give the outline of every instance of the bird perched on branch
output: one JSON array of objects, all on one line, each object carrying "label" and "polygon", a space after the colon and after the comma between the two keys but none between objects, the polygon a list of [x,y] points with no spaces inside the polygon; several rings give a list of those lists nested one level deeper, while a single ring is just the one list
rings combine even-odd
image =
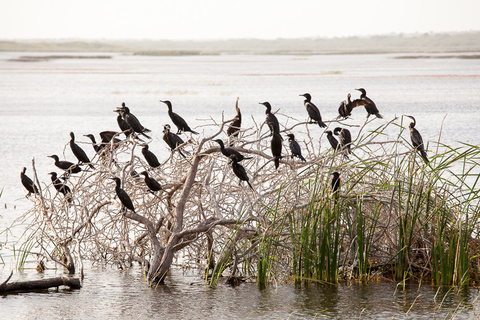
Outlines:
[{"label": "bird perched on branch", "polygon": [[291,156],[292,159],[295,156],[302,160],[304,162],[306,161],[304,157],[303,157],[301,153],[301,149],[295,138],[294,134],[287,134],[287,135],[289,138],[289,147],[292,153]]},{"label": "bird perched on branch", "polygon": [[328,130],[324,132],[328,133],[327,134],[327,138],[331,146],[334,150],[334,152],[338,152],[336,151],[340,150],[340,146],[339,143],[335,137],[333,136],[332,131]]},{"label": "bird perched on branch", "polygon": [[233,137],[237,138],[241,127],[242,117],[241,112],[238,106],[239,97],[237,97],[235,106],[237,114],[236,115],[233,120],[230,124],[227,130],[227,134],[229,137]]},{"label": "bird perched on branch", "polygon": [[116,184],[115,191],[118,197],[122,204],[122,212],[126,208],[134,212],[135,214],[135,209],[132,201],[128,194],[121,188],[121,182],[120,178],[116,177],[115,177],[111,179],[114,180]]},{"label": "bird perched on branch", "polygon": [[73,132],[70,132],[70,136],[71,138],[69,143],[71,148],[72,152],[78,160],[80,165],[80,163],[89,164],[90,168],[94,169],[94,167],[90,162],[90,160],[83,149],[77,144],[75,142],[75,136]]},{"label": "bird perched on branch", "polygon": [[[181,138],[181,137],[176,134],[171,132],[170,130],[171,128],[169,124],[166,124],[163,131],[164,135],[163,134],[163,139],[167,144],[170,148],[172,152],[180,145],[184,143],[184,142]],[[185,158],[186,158],[184,154],[183,155],[182,150],[178,149],[179,153]]]},{"label": "bird perched on branch", "polygon": [[194,134],[198,134],[198,132],[192,130],[186,122],[181,116],[176,113],[175,114],[172,110],[172,105],[170,101],[166,100],[164,101],[160,100],[160,102],[164,103],[167,105],[168,109],[168,114],[173,122],[177,128],[178,129],[177,134],[179,134],[182,132],[190,132]]},{"label": "bird perched on branch", "polygon": [[24,167],[20,175],[22,184],[28,192],[27,197],[29,197],[32,193],[35,194],[39,194],[39,191],[37,187],[31,179],[25,174],[26,170],[26,167]]},{"label": "bird perched on branch", "polygon": [[271,148],[272,154],[274,157],[275,168],[278,169],[279,165],[279,160],[283,157],[281,156],[282,146],[282,141],[281,137],[279,133],[274,132],[272,137],[271,144]]},{"label": "bird perched on branch", "polygon": [[416,122],[415,118],[412,116],[405,115],[408,117],[412,119],[414,121],[409,124],[411,141],[414,148],[420,152],[421,156],[428,165],[429,161],[424,146],[422,137],[418,130],[415,128]]},{"label": "bird perched on branch", "polygon": [[331,183],[332,192],[334,200],[338,200],[340,191],[341,183],[340,174],[337,172],[333,172],[332,175],[333,175]]},{"label": "bird perched on branch", "polygon": [[251,159],[254,157],[246,157],[234,149],[229,147],[225,147],[223,141],[220,139],[218,139],[212,140],[216,142],[220,145],[220,148],[221,152],[224,156],[229,157],[232,155],[235,155],[237,162],[239,162],[245,159]]},{"label": "bird perched on branch", "polygon": [[308,114],[311,121],[317,123],[320,127],[321,128],[325,128],[326,124],[322,121],[322,118],[319,110],[311,101],[311,95],[308,93],[307,93],[299,95],[305,97],[304,104]]},{"label": "bird perched on branch", "polygon": [[361,92],[360,99],[356,99],[353,103],[357,105],[363,105],[368,114],[367,119],[370,115],[374,115],[378,118],[383,118],[375,104],[366,94],[366,90],[364,88],[360,88],[358,89],[354,89]]},{"label": "bird perched on branch", "polygon": [[270,129],[272,135],[275,133],[280,134],[280,131],[278,119],[276,117],[272,112],[271,114],[271,106],[269,102],[262,102],[264,103],[259,103],[266,107],[266,112],[265,110],[266,116],[266,122],[268,126]]},{"label": "bird perched on branch", "polygon": [[149,146],[148,145],[144,145],[142,149],[142,153],[144,157],[147,162],[151,167],[155,168],[160,166],[160,164],[155,154],[149,150]]},{"label": "bird perched on branch", "polygon": [[97,144],[97,143],[93,134],[86,134],[88,135],[83,135],[91,140],[92,144],[93,147],[96,153],[96,154],[101,155],[103,150],[105,146],[104,144]]},{"label": "bird perched on branch", "polygon": [[351,152],[351,134],[349,130],[344,128],[336,127],[334,130],[334,134],[339,136],[340,142],[340,146],[350,154]]},{"label": "bird perched on branch", "polygon": [[56,190],[64,195],[64,197],[68,202],[72,202],[72,196],[71,189],[65,184],[67,183],[62,183],[61,180],[57,177],[57,173],[55,172],[51,172],[49,173],[51,176],[51,180]]},{"label": "bird perched on branch", "polygon": [[56,155],[50,155],[52,156],[47,156],[54,159],[55,161],[55,166],[56,166],[61,169],[66,171],[68,173],[77,173],[81,172],[81,169],[78,165],[68,161],[60,161],[58,156]]},{"label": "bird perched on branch", "polygon": [[128,124],[122,116],[122,111],[119,109],[113,111],[118,113],[117,120],[118,125],[121,130],[125,135],[128,138],[134,132],[130,125]]},{"label": "bird perched on branch", "polygon": [[149,177],[148,172],[146,171],[144,171],[139,174],[144,175],[145,179],[144,180],[146,184],[150,191],[150,192],[154,193],[154,192],[162,190],[160,183],[158,183],[158,181],[153,178]]},{"label": "bird perched on branch", "polygon": [[[118,110],[125,121],[131,128],[134,132],[141,134],[147,138],[150,139],[152,138],[145,133],[146,132],[150,132],[150,130],[142,126],[140,122],[136,117],[136,116],[131,113],[129,108],[126,106],[124,102],[123,101],[121,108],[118,109]],[[115,112],[117,112],[116,109]]]},{"label": "bird perched on branch", "polygon": [[242,181],[246,181],[249,186],[252,190],[254,190],[249,181],[248,175],[247,174],[244,168],[241,164],[238,163],[238,161],[237,157],[233,154],[228,157],[231,159],[232,167],[233,171],[238,178]]}]

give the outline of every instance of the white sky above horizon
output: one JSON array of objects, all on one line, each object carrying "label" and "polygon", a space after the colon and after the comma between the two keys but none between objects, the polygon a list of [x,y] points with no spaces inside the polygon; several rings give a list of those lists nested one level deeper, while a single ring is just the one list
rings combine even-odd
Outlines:
[{"label": "white sky above horizon", "polygon": [[428,33],[474,31],[480,31],[480,0],[403,0],[399,1],[377,0],[339,0],[333,1],[311,0],[299,0],[286,2],[266,0],[244,0],[240,1],[218,0],[169,0],[118,0],[114,1],[96,0],[1,0],[0,19],[0,40],[50,39],[149,39],[194,40],[253,38],[266,39],[308,37],[330,37],[363,36],[396,33]]}]

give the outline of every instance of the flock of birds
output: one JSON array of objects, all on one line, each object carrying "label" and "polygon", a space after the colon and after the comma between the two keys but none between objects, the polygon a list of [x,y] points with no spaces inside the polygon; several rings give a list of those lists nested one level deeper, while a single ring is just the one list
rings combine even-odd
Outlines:
[{"label": "flock of birds", "polygon": [[[108,148],[111,143],[115,144],[122,141],[116,137],[122,132],[127,137],[132,137],[141,140],[140,135],[149,139],[152,138],[147,134],[151,131],[144,127],[126,105],[122,103],[121,107],[113,111],[118,113],[117,122],[121,132],[109,131],[100,132],[102,143],[97,143],[94,136],[90,134],[84,135],[91,140],[95,152],[101,156]],[[94,170],[94,167],[86,153],[75,141],[75,134],[70,132],[70,147],[78,162],[61,161],[57,155],[48,156],[54,159],[55,166],[65,172],[59,178],[56,172],[50,172],[52,184],[58,192],[63,194],[68,203],[72,201],[72,194],[67,182],[71,174],[82,172],[81,165],[87,165]],[[173,111],[171,101],[159,101],[167,105],[169,117],[178,130],[176,134],[172,132],[170,125],[166,124],[163,131],[163,139],[172,151],[178,151],[182,157],[186,157],[180,146],[185,142],[179,135],[183,132],[198,133],[192,129],[182,117]],[[339,115],[336,119],[347,119],[351,114],[353,109],[360,106],[364,106],[369,118],[370,114],[383,119],[375,104],[366,94],[366,90],[360,87],[361,96],[351,102],[350,92],[347,96],[347,100],[342,101],[338,109]],[[266,108],[266,121],[271,133],[271,151],[274,158],[275,169],[278,169],[282,151],[282,139],[278,119],[271,111],[271,106],[269,102],[261,102]],[[239,162],[253,157],[246,157],[232,147],[232,142],[227,148],[221,139],[216,139],[215,142],[219,144],[221,153],[230,159],[232,170],[239,179],[246,182],[252,190],[254,190],[245,169]],[[337,127],[332,131],[326,130],[327,138],[332,148],[336,151],[343,151],[346,158],[351,151],[351,134],[349,129]],[[319,109],[311,102],[312,96],[308,93],[299,95],[305,97],[304,104],[309,118],[309,122],[318,124],[321,129],[327,127],[323,121]],[[415,127],[416,121],[414,117],[408,116],[414,121],[409,124],[412,145],[421,155],[425,162],[429,162],[423,143],[422,137]],[[122,187],[120,178],[112,177],[116,184],[115,191],[122,204],[122,210],[128,209],[135,212],[132,200]],[[227,129],[227,134],[231,139],[238,138],[242,122],[242,115],[238,105],[238,97],[235,106],[237,113]],[[293,133],[287,134],[291,158],[296,157],[305,162],[300,146],[296,140]],[[25,174],[26,168],[24,167],[21,173],[21,182],[28,192],[28,196],[39,193],[38,186]],[[143,144],[142,153],[149,166],[153,168],[159,167],[160,163],[154,153],[149,150],[148,144]],[[152,193],[162,190],[161,184],[149,175],[147,171],[142,171],[146,185]],[[339,173],[334,171],[331,183],[333,194],[338,196],[341,182]],[[333,136],[339,136],[339,141]]]}]

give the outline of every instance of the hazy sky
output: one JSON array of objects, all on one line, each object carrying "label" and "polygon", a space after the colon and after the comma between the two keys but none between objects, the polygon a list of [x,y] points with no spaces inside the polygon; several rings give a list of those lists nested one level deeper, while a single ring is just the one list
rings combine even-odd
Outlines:
[{"label": "hazy sky", "polygon": [[480,31],[480,0],[331,0],[327,1],[319,0],[268,1],[258,0],[168,0],[80,0],[0,0],[0,39],[59,39],[72,38],[105,39],[131,38],[146,39],[208,39],[253,38],[332,37],[396,33],[414,33],[460,31]]}]

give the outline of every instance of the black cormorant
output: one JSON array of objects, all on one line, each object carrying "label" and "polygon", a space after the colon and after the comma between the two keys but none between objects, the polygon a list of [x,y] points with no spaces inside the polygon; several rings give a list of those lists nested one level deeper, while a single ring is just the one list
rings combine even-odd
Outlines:
[{"label": "black cormorant", "polygon": [[126,208],[134,212],[135,214],[135,209],[132,202],[131,198],[128,195],[121,187],[121,182],[120,178],[116,177],[115,177],[111,179],[114,180],[116,184],[115,191],[122,204],[122,209]]},{"label": "black cormorant", "polygon": [[145,132],[150,132],[150,130],[142,126],[138,119],[131,113],[128,107],[126,107],[125,103],[122,103],[122,107],[118,109],[123,118],[128,125],[130,126],[133,131],[143,135],[149,139],[150,139],[150,136],[146,135]]},{"label": "black cormorant", "polygon": [[229,147],[225,147],[223,141],[220,139],[218,139],[212,140],[216,142],[220,145],[220,148],[221,152],[224,156],[229,157],[234,154],[236,158],[238,162],[239,162],[245,159],[252,159],[252,157],[246,157],[234,149]]},{"label": "black cormorant", "polygon": [[295,156],[299,158],[304,162],[306,161],[304,157],[303,157],[301,153],[301,149],[298,143],[296,142],[294,134],[287,134],[287,135],[289,138],[289,146],[292,153],[291,156],[292,159]]},{"label": "black cormorant", "polygon": [[305,97],[304,104],[307,111],[310,119],[314,122],[319,123],[317,124],[321,127],[319,128],[325,128],[326,124],[322,121],[322,118],[318,108],[311,102],[311,95],[307,93],[299,95]]},{"label": "black cormorant", "polygon": [[90,160],[83,149],[77,144],[75,142],[75,136],[73,132],[70,132],[70,138],[71,136],[70,143],[69,142],[72,152],[78,160],[80,164],[81,163],[87,164],[91,167],[90,168],[94,169],[94,167],[90,162]]},{"label": "black cormorant", "polygon": [[149,150],[149,146],[148,145],[144,145],[142,149],[142,153],[144,157],[148,163],[151,167],[155,168],[160,166],[160,164],[155,154]]},{"label": "black cormorant", "polygon": [[192,130],[186,122],[181,116],[176,113],[175,114],[172,110],[172,105],[170,101],[166,100],[164,101],[160,100],[160,102],[164,103],[167,105],[168,109],[168,114],[170,117],[172,121],[176,126],[178,129],[177,134],[179,134],[182,132],[190,132],[194,134],[198,134],[198,132]]},{"label": "black cormorant", "polygon": [[262,102],[264,103],[259,103],[266,107],[266,112],[265,110],[266,116],[266,120],[267,124],[270,129],[272,136],[275,132],[276,133],[280,134],[280,131],[278,119],[276,117],[272,112],[271,114],[271,106],[269,102]]},{"label": "black cormorant", "polygon": [[275,158],[274,160],[275,164],[275,168],[278,169],[279,165],[279,160],[283,157],[281,156],[282,146],[282,141],[281,137],[279,133],[274,132],[272,137],[271,144],[271,148],[272,154]]},{"label": "black cormorant", "polygon": [[68,161],[60,161],[58,156],[56,155],[50,155],[52,156],[47,156],[54,159],[55,160],[55,164],[57,167],[70,173],[79,173],[81,170],[80,166],[78,166],[78,165]]},{"label": "black cormorant", "polygon": [[140,173],[140,174],[144,175],[145,179],[146,180],[144,180],[147,186],[153,194],[156,190],[157,191],[163,190],[159,182],[153,178],[149,177],[147,170]]},{"label": "black cormorant", "polygon": [[51,172],[49,173],[51,176],[51,180],[56,190],[64,195],[65,199],[69,202],[73,201],[72,200],[72,198],[71,189],[65,184],[67,183],[62,183],[60,179],[57,177],[57,173],[55,172]]},{"label": "black cormorant", "polygon": [[337,200],[339,197],[339,191],[341,186],[341,182],[340,175],[338,172],[334,172],[332,173],[333,177],[331,182],[331,186],[334,199]]},{"label": "black cormorant", "polygon": [[105,145],[105,146],[110,144],[113,138],[113,143],[114,145],[118,144],[123,140],[121,140],[115,137],[118,136],[118,132],[112,131],[103,131],[99,133],[102,141],[102,144]]},{"label": "black cormorant", "polygon": [[358,105],[364,105],[365,109],[368,113],[367,118],[371,115],[375,115],[378,118],[383,118],[383,117],[379,112],[375,104],[370,98],[366,96],[366,91],[363,87],[358,89],[354,89],[361,92],[360,99],[361,101],[354,100],[354,103],[358,103]]},{"label": "black cormorant", "polygon": [[415,118],[412,116],[405,115],[408,117],[412,119],[414,121],[409,124],[411,141],[415,149],[419,151],[422,157],[427,164],[429,161],[424,146],[422,137],[418,130],[415,128],[416,122]]},{"label": "black cormorant", "polygon": [[348,153],[351,153],[351,142],[352,142],[351,138],[351,134],[349,130],[344,128],[336,127],[334,130],[334,134],[339,136],[340,142],[340,146],[344,149],[346,149]]},{"label": "black cormorant", "polygon": [[113,111],[118,113],[117,120],[118,125],[121,130],[125,135],[128,138],[133,132],[133,130],[130,126],[125,120],[122,116],[122,111],[119,109]]},{"label": "black cormorant", "polygon": [[[184,143],[184,142],[181,138],[181,137],[176,134],[171,132],[170,130],[171,128],[169,124],[166,124],[163,131],[164,135],[163,134],[163,139],[167,144],[170,148],[172,152],[180,145]],[[185,156],[180,149],[178,149],[179,153],[185,158]]]},{"label": "black cormorant", "polygon": [[92,145],[95,151],[98,155],[101,155],[103,150],[105,146],[105,144],[97,144],[94,136],[92,135],[94,134],[86,134],[88,135],[84,135],[84,136],[89,138],[92,142]]},{"label": "black cormorant", "polygon": [[327,135],[327,138],[331,146],[334,150],[334,152],[337,152],[340,148],[340,146],[336,138],[333,136],[332,131],[328,130],[326,131]]},{"label": "black cormorant", "polygon": [[235,106],[237,114],[234,118],[232,122],[230,124],[227,130],[227,135],[230,137],[238,137],[238,136],[241,126],[242,119],[241,112],[238,106],[239,97],[237,97]]},{"label": "black cormorant", "polygon": [[27,197],[31,195],[32,193],[37,194],[39,194],[39,191],[37,187],[31,179],[25,174],[26,170],[26,167],[24,167],[21,173],[21,180],[22,184],[28,192]]},{"label": "black cormorant", "polygon": [[238,159],[237,158],[233,153],[230,157],[232,163],[232,167],[233,171],[238,178],[242,181],[246,181],[249,186],[252,190],[254,190],[249,181],[248,175],[247,174],[244,168],[241,164],[238,163]]}]

